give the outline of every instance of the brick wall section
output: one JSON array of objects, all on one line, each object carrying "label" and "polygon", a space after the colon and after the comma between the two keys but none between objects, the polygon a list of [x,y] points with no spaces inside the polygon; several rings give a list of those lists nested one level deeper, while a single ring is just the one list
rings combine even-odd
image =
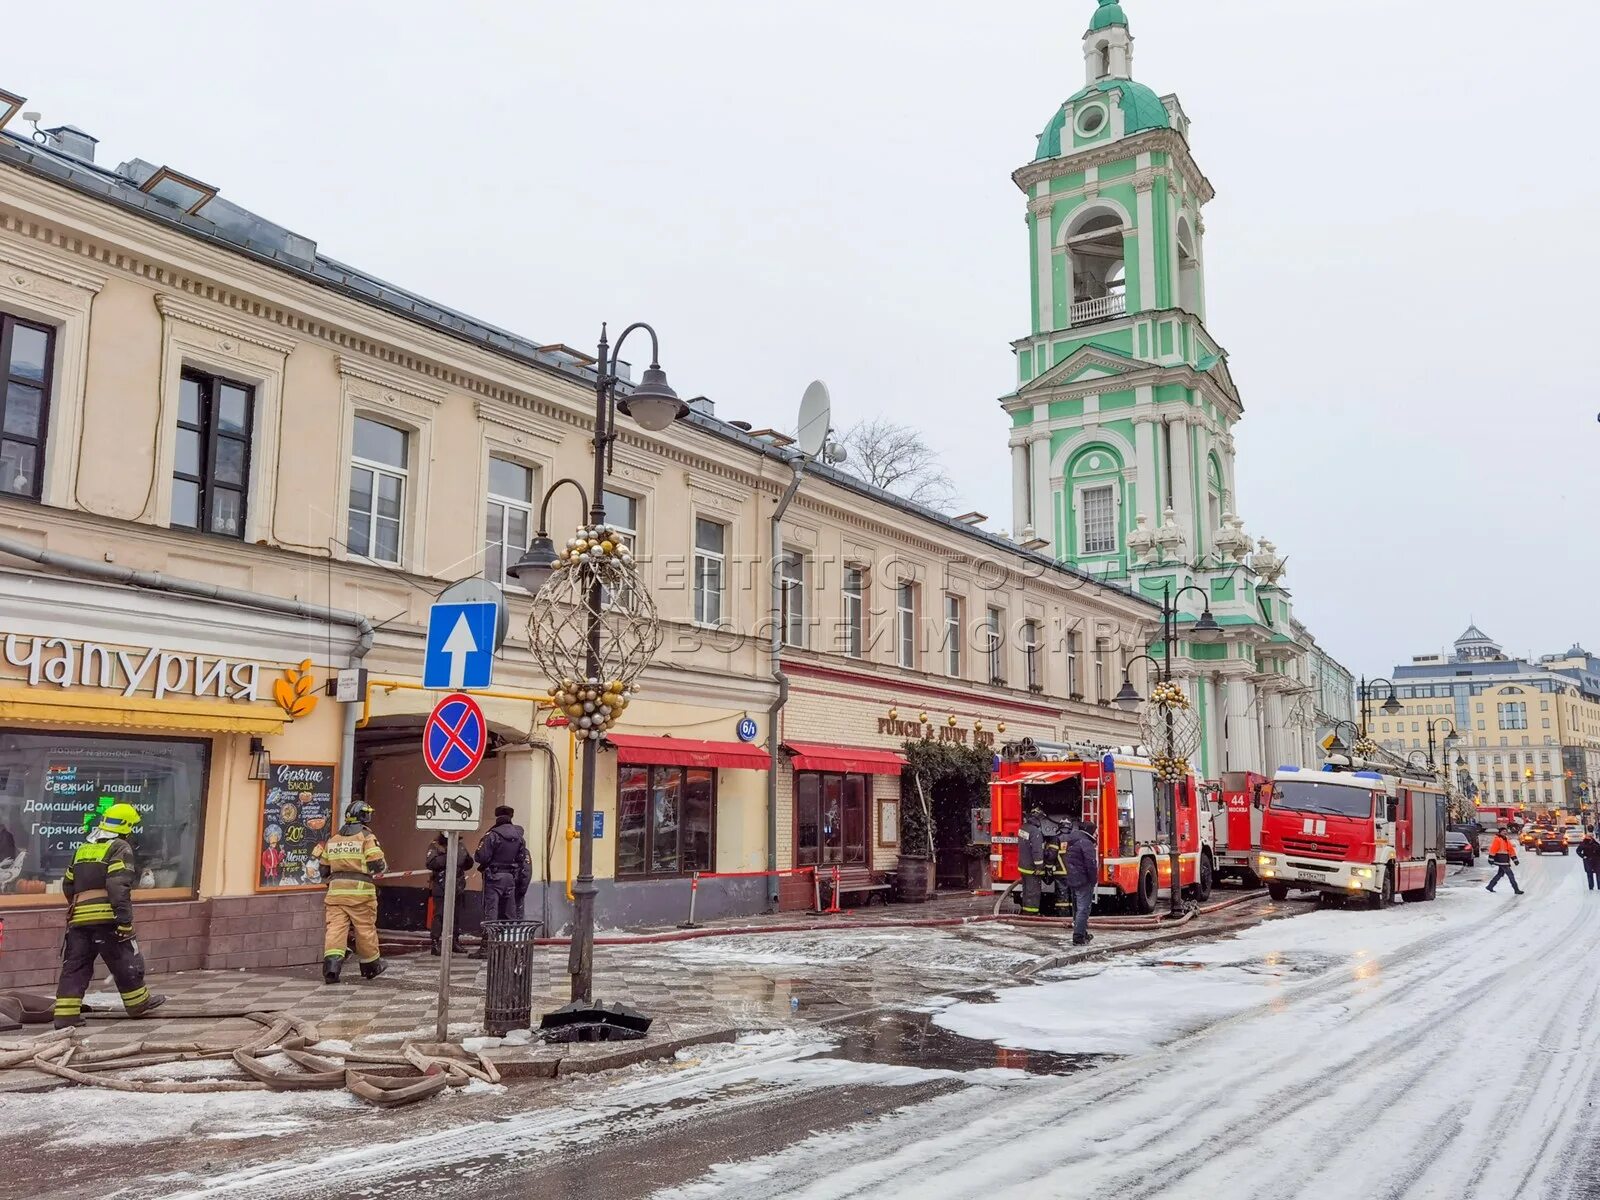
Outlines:
[{"label": "brick wall section", "polygon": [[[320,961],[322,949],[322,894],[321,890],[184,902],[135,902],[135,918],[140,946],[150,975],[200,969],[254,969],[305,965]],[[55,907],[46,909],[0,911],[5,926],[4,943],[0,950],[0,987],[52,990],[58,977],[61,941],[65,926],[65,908]]]}]

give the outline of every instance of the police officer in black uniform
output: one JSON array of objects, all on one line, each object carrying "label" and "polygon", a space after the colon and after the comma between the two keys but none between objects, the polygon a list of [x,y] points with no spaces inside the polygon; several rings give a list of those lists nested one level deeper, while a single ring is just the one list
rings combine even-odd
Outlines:
[{"label": "police officer in black uniform", "polygon": [[[440,956],[445,903],[445,881],[448,863],[448,837],[440,832],[425,853],[425,865],[430,873],[433,904],[433,915],[430,928],[432,956]],[[467,875],[473,864],[473,858],[464,845],[457,844],[458,858],[455,882],[455,903],[451,935],[452,953],[464,953],[459,932]]]},{"label": "police officer in black uniform", "polygon": [[[495,809],[496,822],[481,840],[474,857],[484,877],[484,921],[521,919],[522,901],[531,883],[531,860],[522,828],[513,822],[514,809],[503,805]],[[471,957],[485,958],[487,948],[481,944]]]}]

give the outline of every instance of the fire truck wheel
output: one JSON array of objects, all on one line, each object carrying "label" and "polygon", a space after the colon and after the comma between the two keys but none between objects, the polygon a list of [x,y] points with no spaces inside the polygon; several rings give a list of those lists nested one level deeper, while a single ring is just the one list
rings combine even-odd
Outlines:
[{"label": "fire truck wheel", "polygon": [[1155,861],[1149,857],[1141,860],[1137,891],[1134,897],[1135,910],[1142,915],[1149,915],[1155,911],[1158,888],[1158,879]]},{"label": "fire truck wheel", "polygon": [[1279,882],[1267,882],[1267,889],[1270,897],[1273,901],[1281,902],[1287,899],[1288,893],[1288,888],[1286,884]]},{"label": "fire truck wheel", "polygon": [[1430,861],[1428,865],[1427,881],[1423,890],[1423,899],[1428,902],[1435,901],[1437,894],[1437,875],[1435,863]]},{"label": "fire truck wheel", "polygon": [[1200,860],[1194,894],[1196,900],[1202,903],[1208,900],[1212,892],[1214,869],[1210,854],[1203,852]]},{"label": "fire truck wheel", "polygon": [[1381,891],[1370,896],[1368,901],[1371,908],[1378,911],[1385,911],[1393,904],[1395,896],[1395,880],[1393,868],[1389,867],[1385,872],[1383,884]]}]

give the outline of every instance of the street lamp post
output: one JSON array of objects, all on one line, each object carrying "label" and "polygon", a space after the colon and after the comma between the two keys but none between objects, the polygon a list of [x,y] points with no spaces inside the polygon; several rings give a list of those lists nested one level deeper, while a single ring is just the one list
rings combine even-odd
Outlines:
[{"label": "street lamp post", "polygon": [[[648,324],[634,323],[625,329],[611,350],[604,325],[599,339],[596,368],[592,490],[587,494],[589,526],[602,526],[605,522],[604,494],[612,447],[617,436],[616,415],[619,410],[649,432],[660,432],[688,413],[688,407],[672,390],[660,365],[657,333]],[[598,737],[586,737],[582,748],[579,876],[573,881],[574,927],[569,956],[572,1000],[592,1001],[596,887],[593,868],[593,843]],[[507,572],[531,592],[537,593],[554,571],[558,554],[548,534],[547,517],[550,497],[561,485],[574,485],[583,496],[582,486],[570,479],[561,479],[552,484],[541,505],[540,528],[527,550]],[[601,678],[603,584],[597,571],[587,580],[585,678],[591,681]],[[638,385],[619,398],[616,387],[621,381],[615,370],[623,343],[636,330],[644,330],[651,339],[651,360]]]},{"label": "street lamp post", "polygon": [[[1441,745],[1444,759],[1448,760],[1450,753],[1460,744],[1460,735],[1453,721],[1448,717],[1437,717],[1427,721],[1428,749],[1429,768],[1437,773],[1441,773],[1441,765],[1436,757],[1435,748],[1435,728],[1448,725],[1450,731],[1443,736]],[[1449,766],[1447,761],[1444,765]]]},{"label": "street lamp post", "polygon": [[1389,690],[1387,698],[1380,707],[1380,711],[1387,716],[1402,713],[1403,707],[1396,698],[1396,685],[1389,678],[1381,677],[1369,681],[1363,676],[1358,688],[1358,696],[1360,707],[1360,722],[1361,736],[1366,737],[1369,731],[1368,722],[1368,702],[1372,694],[1372,690],[1378,684],[1386,684]]},{"label": "street lamp post", "polygon": [[[1124,665],[1124,684],[1115,699],[1119,706],[1130,711],[1141,703],[1142,698],[1131,682],[1131,668],[1142,660],[1156,669],[1159,684],[1168,684],[1172,681],[1171,658],[1177,638],[1177,602],[1187,592],[1195,592],[1203,598],[1203,612],[1189,632],[1202,640],[1211,640],[1223,634],[1209,607],[1209,594],[1196,584],[1187,584],[1174,593],[1169,583],[1164,585],[1161,618],[1162,657],[1159,661],[1147,653],[1140,654]],[[1164,781],[1168,817],[1170,882],[1169,913],[1176,918],[1183,914],[1181,879],[1181,850],[1178,832],[1177,782],[1170,779]],[[1169,762],[1174,759],[1175,714],[1171,705],[1163,705],[1166,757]]]}]

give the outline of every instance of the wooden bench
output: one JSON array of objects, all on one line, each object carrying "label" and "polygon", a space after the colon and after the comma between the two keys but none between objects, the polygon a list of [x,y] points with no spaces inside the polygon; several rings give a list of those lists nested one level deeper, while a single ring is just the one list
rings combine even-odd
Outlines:
[{"label": "wooden bench", "polygon": [[832,866],[818,866],[818,870],[823,909],[832,907],[832,890],[834,886],[834,870],[838,871],[838,890],[840,897],[856,894],[865,894],[869,904],[876,893],[881,901],[886,903],[893,886],[865,865],[841,865],[836,868]]}]

